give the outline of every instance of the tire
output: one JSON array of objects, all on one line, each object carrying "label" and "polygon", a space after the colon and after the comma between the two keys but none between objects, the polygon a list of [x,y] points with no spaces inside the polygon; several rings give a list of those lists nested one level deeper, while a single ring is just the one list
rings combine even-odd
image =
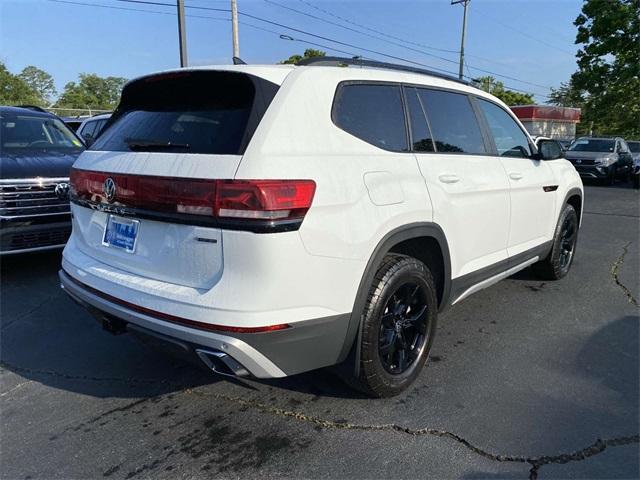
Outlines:
[{"label": "tire", "polygon": [[414,258],[402,255],[390,254],[385,257],[373,280],[364,310],[360,336],[359,375],[348,383],[371,397],[390,397],[398,394],[411,385],[420,373],[428,356],[436,330],[438,305],[436,289],[432,274],[425,264]]},{"label": "tire", "polygon": [[616,176],[616,171],[615,167],[613,168],[612,168],[607,177],[605,181],[605,185],[613,186],[615,184]]},{"label": "tire", "polygon": [[554,234],[553,246],[550,253],[545,259],[533,265],[533,269],[537,275],[546,280],[557,280],[566,276],[570,269],[574,258],[578,235],[578,216],[573,206],[566,204],[562,211]]}]

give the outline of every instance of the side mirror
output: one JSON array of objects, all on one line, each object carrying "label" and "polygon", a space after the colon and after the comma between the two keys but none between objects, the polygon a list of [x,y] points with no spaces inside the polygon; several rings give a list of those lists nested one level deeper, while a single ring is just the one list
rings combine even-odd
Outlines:
[{"label": "side mirror", "polygon": [[537,145],[539,153],[539,158],[542,160],[552,160],[564,157],[563,156],[563,153],[559,143],[553,140],[540,140]]},{"label": "side mirror", "polygon": [[94,141],[95,140],[91,134],[87,133],[86,133],[82,135],[84,140],[84,142],[87,148],[91,146]]}]

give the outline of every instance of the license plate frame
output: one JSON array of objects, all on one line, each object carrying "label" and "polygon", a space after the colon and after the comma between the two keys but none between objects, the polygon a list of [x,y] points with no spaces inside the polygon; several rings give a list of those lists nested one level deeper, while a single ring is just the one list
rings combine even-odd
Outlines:
[{"label": "license plate frame", "polygon": [[124,251],[131,254],[135,253],[140,224],[139,220],[132,219],[121,217],[114,215],[109,215],[104,230],[102,241],[102,245],[106,247],[113,248]]}]

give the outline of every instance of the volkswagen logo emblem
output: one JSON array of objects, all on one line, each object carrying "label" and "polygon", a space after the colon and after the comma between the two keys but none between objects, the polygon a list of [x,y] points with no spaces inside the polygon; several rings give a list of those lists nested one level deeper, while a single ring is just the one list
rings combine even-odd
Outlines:
[{"label": "volkswagen logo emblem", "polygon": [[112,202],[115,198],[117,189],[115,181],[109,177],[104,181],[103,186],[103,192],[107,201]]},{"label": "volkswagen logo emblem", "polygon": [[62,200],[65,200],[69,198],[69,194],[70,186],[68,183],[58,183],[55,187],[55,188],[54,192],[57,197]]}]

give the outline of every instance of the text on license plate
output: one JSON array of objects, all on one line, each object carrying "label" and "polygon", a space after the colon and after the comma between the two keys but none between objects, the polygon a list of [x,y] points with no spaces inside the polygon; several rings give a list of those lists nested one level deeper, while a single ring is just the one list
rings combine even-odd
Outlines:
[{"label": "text on license plate", "polygon": [[113,247],[125,250],[126,252],[133,253],[135,250],[137,236],[140,222],[137,220],[123,218],[112,215],[108,216],[102,243],[105,246]]}]

